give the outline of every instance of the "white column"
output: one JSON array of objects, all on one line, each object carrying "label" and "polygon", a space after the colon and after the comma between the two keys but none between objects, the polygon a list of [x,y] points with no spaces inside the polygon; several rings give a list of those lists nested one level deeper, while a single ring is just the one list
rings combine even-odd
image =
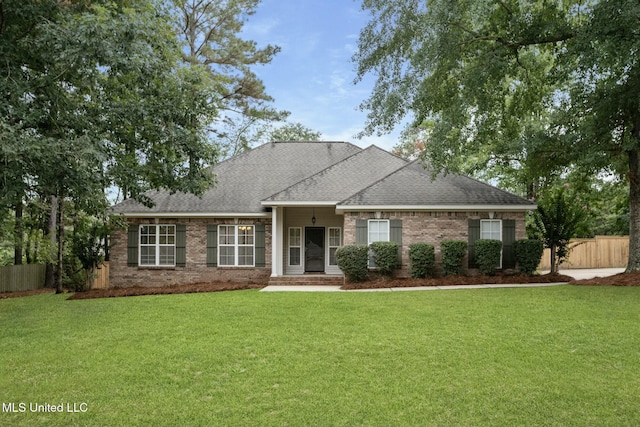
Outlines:
[{"label": "white column", "polygon": [[284,227],[283,216],[283,209],[285,208],[272,207],[272,237],[271,235],[272,243],[272,272],[271,277],[283,276],[283,231]]}]

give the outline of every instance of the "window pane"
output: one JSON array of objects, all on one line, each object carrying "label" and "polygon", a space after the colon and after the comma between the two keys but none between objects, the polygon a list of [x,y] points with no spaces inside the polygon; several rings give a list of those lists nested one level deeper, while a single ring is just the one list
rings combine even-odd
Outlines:
[{"label": "window pane", "polygon": [[243,245],[253,245],[254,236],[253,231],[253,226],[239,226],[238,229],[238,244]]},{"label": "window pane", "polygon": [[380,241],[389,241],[388,225],[388,221],[384,220],[379,221],[377,220],[370,220],[369,223],[369,243]]},{"label": "window pane", "polygon": [[159,263],[161,265],[174,265],[175,263],[175,248],[172,246],[164,246],[159,248],[159,252],[160,256]]},{"label": "window pane", "polygon": [[299,228],[290,228],[289,231],[289,246],[301,246],[301,229]]},{"label": "window pane", "polygon": [[232,246],[223,246],[219,248],[220,256],[220,265],[231,266],[235,264],[235,248]]},{"label": "window pane", "polygon": [[340,246],[341,242],[340,228],[330,228],[329,231],[329,246],[332,247],[336,247]]},{"label": "window pane", "polygon": [[220,226],[219,231],[219,244],[223,245],[230,244],[235,244],[235,226]]},{"label": "window pane", "polygon": [[296,265],[296,266],[300,265],[301,257],[300,258],[301,249],[298,247],[290,247],[289,252],[289,265]]},{"label": "window pane", "polygon": [[330,256],[329,257],[329,265],[337,265],[337,260],[335,255],[337,250],[337,248],[330,248],[329,251]]},{"label": "window pane", "polygon": [[155,254],[156,254],[155,250],[155,246],[141,246],[140,249],[140,264],[143,265],[155,265]]},{"label": "window pane", "polygon": [[253,259],[253,246],[243,246],[238,248],[238,265],[245,266],[250,266],[254,264]]}]

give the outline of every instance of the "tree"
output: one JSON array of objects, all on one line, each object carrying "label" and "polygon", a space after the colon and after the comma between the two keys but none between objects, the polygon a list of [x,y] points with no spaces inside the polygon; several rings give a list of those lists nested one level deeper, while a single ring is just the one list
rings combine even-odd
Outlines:
[{"label": "tree", "polygon": [[539,236],[546,248],[550,248],[550,264],[552,273],[558,273],[560,264],[566,259],[570,251],[569,243],[571,238],[576,235],[581,224],[585,220],[586,216],[585,210],[580,204],[575,202],[574,198],[566,194],[566,190],[569,186],[563,186],[544,194],[542,198],[538,200],[538,208],[534,213],[534,220]]},{"label": "tree", "polygon": [[640,270],[640,84],[640,38],[635,36],[640,28],[640,4],[632,0],[546,2],[518,0],[484,1],[445,0],[419,1],[364,0],[363,7],[372,13],[371,22],[361,31],[358,50],[354,57],[358,72],[357,81],[370,72],[376,74],[377,80],[371,96],[360,106],[369,112],[364,134],[387,132],[410,112],[414,115],[414,126],[428,119],[435,121],[431,141],[425,148],[425,158],[436,168],[460,169],[461,159],[472,157],[480,167],[495,165],[520,172],[529,194],[536,193],[537,179],[550,175],[558,175],[568,168],[580,168],[584,173],[614,172],[628,181],[629,189],[630,235],[631,244],[627,271]]},{"label": "tree", "polygon": [[298,122],[293,123],[288,123],[272,130],[267,134],[268,142],[279,141],[319,141],[322,136],[321,132],[318,132],[311,129]]}]

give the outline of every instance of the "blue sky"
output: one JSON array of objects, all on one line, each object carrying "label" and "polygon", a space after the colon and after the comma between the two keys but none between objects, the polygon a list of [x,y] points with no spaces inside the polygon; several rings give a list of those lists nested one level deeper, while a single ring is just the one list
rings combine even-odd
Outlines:
[{"label": "blue sky", "polygon": [[289,122],[299,122],[315,131],[322,132],[322,140],[348,141],[362,147],[374,144],[388,150],[397,143],[401,126],[390,135],[368,137],[358,140],[354,135],[363,129],[367,114],[358,110],[359,104],[369,96],[375,79],[371,76],[354,86],[355,66],[350,60],[356,48],[360,30],[368,21],[369,14],[361,10],[360,0],[261,0],[255,15],[251,16],[245,24],[244,37],[256,41],[260,47],[270,44],[281,46],[281,51],[270,64],[252,69],[265,84],[267,93],[275,99],[274,107],[292,112]]}]

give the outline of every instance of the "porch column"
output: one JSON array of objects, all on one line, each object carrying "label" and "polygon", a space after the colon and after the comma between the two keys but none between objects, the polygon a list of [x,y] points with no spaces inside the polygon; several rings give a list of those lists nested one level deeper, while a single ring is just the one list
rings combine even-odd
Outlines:
[{"label": "porch column", "polygon": [[272,261],[271,265],[272,271],[271,277],[283,276],[283,262],[282,258],[283,250],[283,231],[284,225],[282,208],[276,207],[272,207],[272,234],[271,238],[272,242]]}]

